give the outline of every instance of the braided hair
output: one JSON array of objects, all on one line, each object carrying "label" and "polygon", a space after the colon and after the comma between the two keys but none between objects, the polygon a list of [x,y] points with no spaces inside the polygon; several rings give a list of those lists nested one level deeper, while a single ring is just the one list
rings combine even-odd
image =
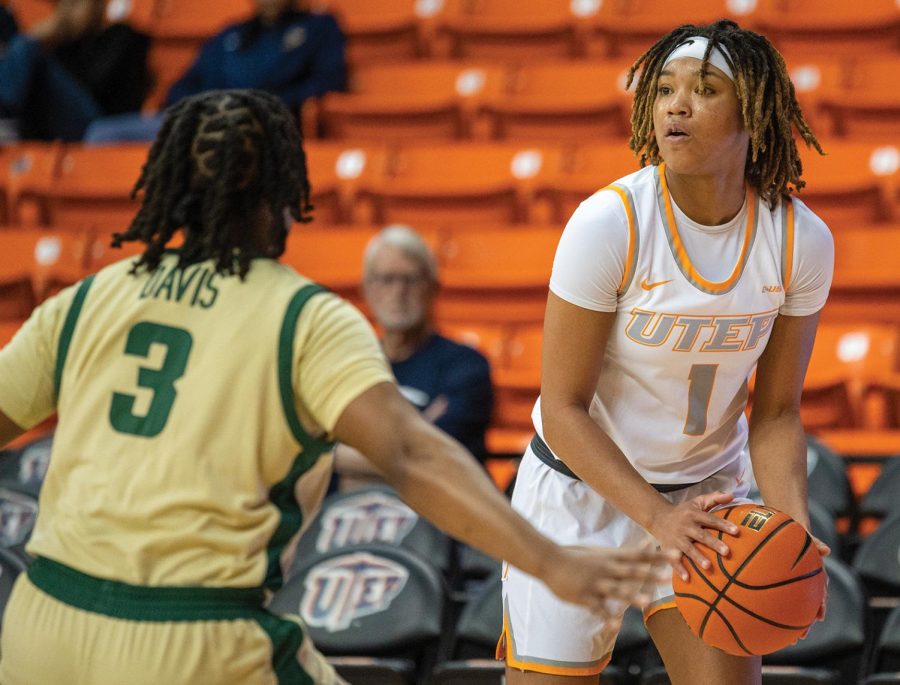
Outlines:
[{"label": "braided hair", "polygon": [[713,49],[720,47],[735,76],[734,81],[744,126],[751,137],[745,169],[745,176],[748,182],[772,208],[780,198],[806,186],[801,178],[802,165],[792,131],[793,125],[808,147],[825,154],[803,116],[783,58],[768,39],[754,32],[741,29],[735,22],[723,19],[707,26],[682,25],[661,38],[631,66],[627,73],[627,87],[631,86],[636,74],[640,70],[631,117],[632,131],[629,146],[640,157],[641,167],[648,163],[656,165],[661,162],[653,125],[653,112],[659,76],[668,55],[678,46],[694,35],[709,39],[700,72],[701,85],[708,72],[709,58]]},{"label": "braided hair", "polygon": [[[277,257],[284,253],[287,231],[285,209],[295,221],[310,222],[310,192],[306,163],[296,120],[278,98],[259,90],[220,90],[187,98],[170,108],[132,193],[133,198],[142,193],[142,205],[126,232],[113,234],[112,247],[136,240],[147,245],[131,272],[154,271],[176,230],[183,229],[184,239],[178,262],[181,267],[213,258],[217,272],[245,277],[255,256]],[[265,219],[269,224],[267,233],[262,230]]]}]

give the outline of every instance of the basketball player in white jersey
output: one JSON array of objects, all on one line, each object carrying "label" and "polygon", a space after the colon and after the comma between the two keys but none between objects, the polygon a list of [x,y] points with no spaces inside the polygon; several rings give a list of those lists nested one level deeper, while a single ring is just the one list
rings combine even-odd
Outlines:
[{"label": "basketball player in white jersey", "polygon": [[[561,543],[629,547],[647,540],[683,554],[673,568],[685,578],[693,565],[707,568],[717,553],[727,555],[727,536],[717,541],[715,532],[736,533],[736,526],[708,513],[711,508],[746,497],[751,466],[765,502],[808,526],[804,432],[799,417],[801,389],[821,310],[831,283],[834,247],[828,228],[791,192],[804,186],[791,128],[820,153],[821,149],[801,114],[782,58],[765,38],[724,20],[708,26],[682,26],[660,39],[631,69],[629,81],[640,70],[633,109],[631,146],[644,167],[588,198],[573,214],[558,245],[545,320],[541,395],[533,412],[536,434],[520,468],[512,505],[538,528]],[[509,685],[593,684],[610,658],[615,635],[595,613],[555,599],[541,582],[509,564],[504,581],[504,629],[497,653],[506,658]],[[760,657],[733,657],[706,645],[693,635],[675,608],[671,582],[657,586],[644,618],[673,684],[759,685]],[[757,369],[752,415],[747,421],[748,377]],[[823,556],[829,548],[815,541]]]}]

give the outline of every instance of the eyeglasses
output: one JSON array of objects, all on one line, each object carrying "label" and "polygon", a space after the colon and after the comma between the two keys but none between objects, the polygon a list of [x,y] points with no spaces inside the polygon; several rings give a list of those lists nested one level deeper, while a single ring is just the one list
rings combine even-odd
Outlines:
[{"label": "eyeglasses", "polygon": [[411,274],[409,273],[370,273],[367,277],[367,281],[376,286],[385,288],[400,285],[407,288],[421,287],[429,280],[424,274],[420,273]]}]

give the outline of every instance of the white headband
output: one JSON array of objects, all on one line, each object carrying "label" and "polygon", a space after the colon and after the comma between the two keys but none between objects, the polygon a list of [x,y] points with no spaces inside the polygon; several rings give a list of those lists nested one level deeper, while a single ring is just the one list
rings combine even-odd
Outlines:
[{"label": "white headband", "polygon": [[[685,57],[692,57],[702,61],[709,42],[707,38],[698,36],[693,36],[677,46],[670,52],[665,61],[663,67],[674,59]],[[711,52],[709,58],[709,63],[721,70],[730,80],[734,81],[734,76],[726,58],[727,51],[723,48],[716,46]]]}]

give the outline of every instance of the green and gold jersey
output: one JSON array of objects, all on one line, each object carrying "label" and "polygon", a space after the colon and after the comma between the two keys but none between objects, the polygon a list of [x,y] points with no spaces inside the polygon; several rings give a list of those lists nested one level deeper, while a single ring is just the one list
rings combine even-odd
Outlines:
[{"label": "green and gold jersey", "polygon": [[0,352],[0,410],[23,428],[31,427],[58,409],[59,418],[49,470],[41,493],[39,514],[28,552],[61,562],[87,574],[133,584],[247,587],[280,583],[279,553],[301,524],[301,510],[294,496],[294,484],[329,447],[328,436],[346,406],[369,387],[393,379],[372,330],[358,310],[274,260],[255,259],[245,281],[216,273],[210,261],[178,269],[176,256],[168,253],[154,273],[129,274],[131,259],[113,265],[40,305],[10,344]]}]

